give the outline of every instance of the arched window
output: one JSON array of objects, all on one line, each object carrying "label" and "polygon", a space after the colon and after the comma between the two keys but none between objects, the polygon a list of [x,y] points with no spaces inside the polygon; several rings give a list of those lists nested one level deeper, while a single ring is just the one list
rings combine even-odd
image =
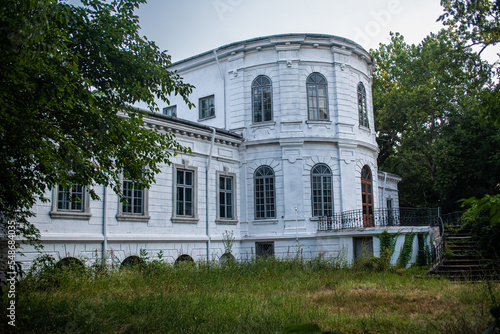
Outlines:
[{"label": "arched window", "polygon": [[275,210],[275,181],[274,172],[272,168],[268,166],[260,166],[255,172],[254,177],[255,199],[255,219],[263,219],[274,218],[276,217]]},{"label": "arched window", "polygon": [[372,174],[370,169],[368,166],[364,166],[361,172],[362,202],[363,219],[363,223],[364,227],[374,227],[373,204],[373,195],[372,178]]},{"label": "arched window", "polygon": [[311,172],[312,202],[312,213],[313,217],[333,216],[333,203],[332,180],[332,173],[330,169],[327,165],[319,164],[314,166]]},{"label": "arched window", "polygon": [[252,94],[253,116],[253,122],[256,123],[271,121],[273,116],[272,113],[272,85],[271,81],[268,77],[264,76],[259,76],[252,82]]},{"label": "arched window", "polygon": [[328,110],[327,87],[327,82],[324,76],[318,73],[313,73],[308,76],[306,83],[307,88],[308,106],[308,120],[328,120],[329,118]]},{"label": "arched window", "polygon": [[79,259],[72,257],[66,257],[57,262],[56,267],[57,268],[66,268],[79,270],[83,270],[84,268],[84,264]]},{"label": "arched window", "polygon": [[175,265],[178,265],[182,263],[185,264],[194,264],[194,260],[190,255],[184,254],[178,257],[175,262]]},{"label": "arched window", "polygon": [[128,268],[136,266],[144,262],[142,258],[141,258],[137,256],[133,255],[124,259],[121,264],[121,268]]},{"label": "arched window", "polygon": [[360,82],[358,85],[358,104],[359,118],[359,122],[360,126],[363,126],[369,128],[368,115],[367,110],[366,95],[366,91],[364,85]]}]

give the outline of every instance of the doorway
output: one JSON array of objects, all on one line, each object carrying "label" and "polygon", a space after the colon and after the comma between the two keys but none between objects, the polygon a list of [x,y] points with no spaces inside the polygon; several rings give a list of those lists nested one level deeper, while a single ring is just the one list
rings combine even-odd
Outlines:
[{"label": "doorway", "polygon": [[361,173],[361,179],[362,201],[363,223],[363,227],[374,227],[373,201],[372,173],[368,166],[364,166]]}]

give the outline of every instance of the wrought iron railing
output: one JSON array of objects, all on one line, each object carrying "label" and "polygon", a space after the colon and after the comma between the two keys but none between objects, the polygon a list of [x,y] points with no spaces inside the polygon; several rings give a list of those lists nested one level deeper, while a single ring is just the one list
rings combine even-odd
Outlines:
[{"label": "wrought iron railing", "polygon": [[375,227],[398,226],[404,227],[411,226],[439,226],[440,221],[439,208],[399,208],[395,209],[380,209],[374,210],[368,214],[364,214],[362,210],[355,210],[338,213],[332,216],[320,217],[318,224],[318,231],[326,231]]},{"label": "wrought iron railing", "polygon": [[463,219],[462,212],[453,212],[440,216],[439,226],[440,230],[439,241],[431,246],[431,252],[432,260],[431,267],[428,271],[428,273],[433,273],[436,268],[440,265],[445,258],[446,248],[446,243],[444,231],[445,227],[460,225],[464,224]]},{"label": "wrought iron railing", "polygon": [[439,219],[439,224],[438,224],[440,232],[438,242],[436,243],[431,243],[431,267],[434,268],[440,264],[444,258],[444,255],[446,250],[445,246],[444,227],[443,220],[440,216]]}]

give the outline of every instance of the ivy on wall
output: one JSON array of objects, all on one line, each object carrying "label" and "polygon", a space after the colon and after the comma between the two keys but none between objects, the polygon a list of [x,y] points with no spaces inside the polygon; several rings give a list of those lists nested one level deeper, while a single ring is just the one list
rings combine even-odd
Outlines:
[{"label": "ivy on wall", "polygon": [[418,233],[417,235],[418,247],[418,252],[416,261],[416,265],[419,266],[425,266],[430,264],[431,260],[430,251],[429,246],[425,241],[429,233],[425,232],[427,233]]},{"label": "ivy on wall", "polygon": [[413,251],[413,242],[416,234],[415,232],[411,232],[405,235],[405,239],[402,247],[397,262],[398,267],[402,268],[406,268],[411,258]]},{"label": "ivy on wall", "polygon": [[[427,266],[430,262],[430,251],[429,246],[426,242],[427,232],[423,233],[411,232],[405,235],[405,239],[398,258],[397,261],[397,267],[402,268],[406,268],[411,259],[413,252],[413,244],[416,236],[417,236],[418,248],[418,252],[416,261],[416,265],[421,266]],[[402,233],[395,233],[391,234],[384,230],[378,237],[380,241],[380,259],[384,264],[387,269],[390,265],[390,260],[395,250],[397,237]]]},{"label": "ivy on wall", "polygon": [[395,233],[391,234],[386,231],[388,230],[384,230],[378,237],[380,241],[380,258],[382,263],[383,263],[386,269],[390,266],[390,260],[394,252],[396,243],[396,239],[399,234],[400,233]]}]

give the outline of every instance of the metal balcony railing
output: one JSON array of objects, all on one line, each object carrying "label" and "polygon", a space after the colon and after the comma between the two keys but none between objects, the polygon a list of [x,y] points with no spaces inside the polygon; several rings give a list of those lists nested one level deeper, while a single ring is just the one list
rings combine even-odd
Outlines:
[{"label": "metal balcony railing", "polygon": [[395,209],[382,209],[374,210],[369,214],[363,214],[363,210],[354,210],[337,213],[332,216],[320,217],[318,224],[318,231],[331,231],[347,229],[353,229],[373,227],[399,226],[403,227],[416,226],[439,226],[439,208],[397,208]]}]

